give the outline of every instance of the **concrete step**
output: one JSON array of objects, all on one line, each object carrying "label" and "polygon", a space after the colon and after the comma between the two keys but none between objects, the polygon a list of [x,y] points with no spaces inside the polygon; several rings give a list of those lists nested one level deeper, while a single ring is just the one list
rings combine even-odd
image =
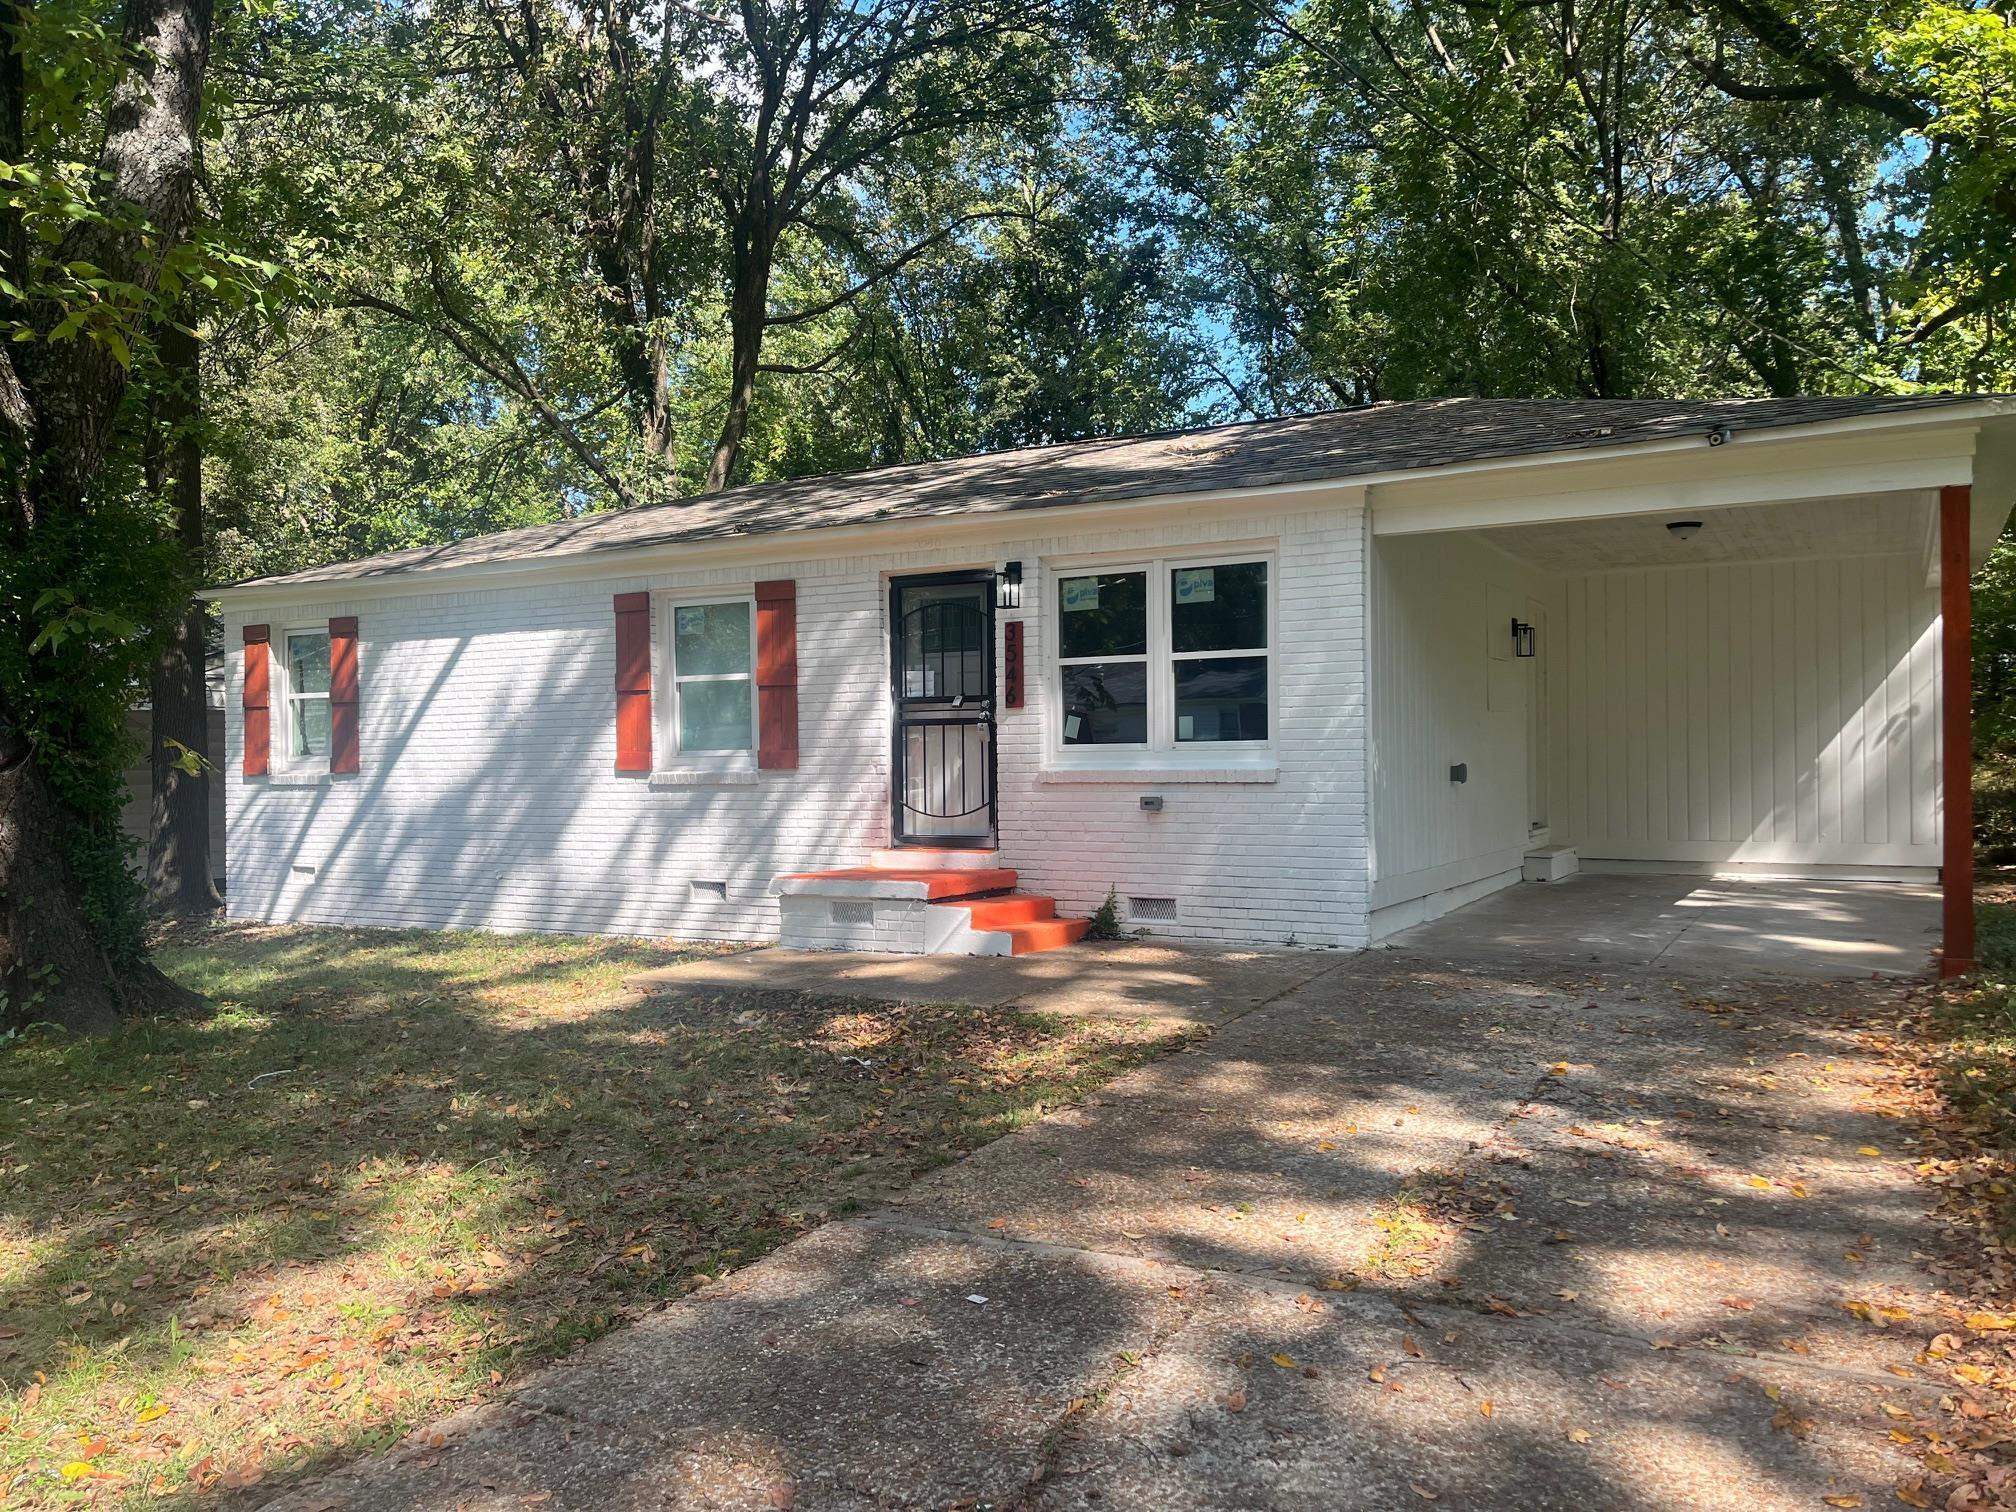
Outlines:
[{"label": "concrete step", "polygon": [[1045,896],[1015,893],[997,897],[954,901],[952,905],[968,910],[973,928],[987,930],[1001,929],[1012,925],[1045,921],[1056,918],[1054,899]]},{"label": "concrete step", "polygon": [[1050,919],[1012,925],[994,932],[1007,934],[1012,942],[1010,954],[1021,955],[1068,947],[1083,939],[1091,924],[1090,918]]},{"label": "concrete step", "polygon": [[779,875],[771,884],[771,895],[867,899],[921,899],[937,901],[1012,891],[1019,877],[1013,869],[931,868],[900,869],[870,866]]},{"label": "concrete step", "polygon": [[970,929],[949,935],[950,950],[962,953],[1019,955],[1060,948],[1076,943],[1089,930],[1090,919],[1059,919],[1055,913],[1055,901],[1052,897],[1019,893],[989,898],[944,900],[936,906],[946,910],[959,910],[967,913]]},{"label": "concrete step", "polygon": [[876,850],[870,855],[870,868],[903,871],[920,870],[999,870],[999,851],[994,849],[963,849],[910,846]]}]

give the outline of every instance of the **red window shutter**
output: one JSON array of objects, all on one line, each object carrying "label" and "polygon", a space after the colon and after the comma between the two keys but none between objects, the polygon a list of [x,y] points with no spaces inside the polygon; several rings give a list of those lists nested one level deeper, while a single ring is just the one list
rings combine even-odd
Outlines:
[{"label": "red window shutter", "polygon": [[331,740],[330,771],[334,773],[357,773],[360,769],[358,710],[357,621],[355,616],[331,617],[328,625],[330,640],[330,694]]},{"label": "red window shutter", "polygon": [[650,772],[652,762],[650,620],[649,594],[641,592],[614,595],[616,638],[616,770],[620,772]]},{"label": "red window shutter", "polygon": [[758,767],[764,769],[795,769],[798,765],[798,674],[796,654],[796,592],[794,580],[769,580],[755,584],[757,645],[756,676],[758,699]]},{"label": "red window shutter", "polygon": [[242,700],[244,733],[242,772],[246,777],[268,774],[270,758],[270,694],[269,627],[263,624],[243,626],[244,663]]}]

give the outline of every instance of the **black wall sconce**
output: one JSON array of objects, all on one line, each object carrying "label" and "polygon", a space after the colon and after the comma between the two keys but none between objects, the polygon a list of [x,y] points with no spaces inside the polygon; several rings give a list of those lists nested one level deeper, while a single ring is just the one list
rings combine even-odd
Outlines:
[{"label": "black wall sconce", "polygon": [[1008,562],[997,583],[997,606],[1004,609],[1017,609],[1021,607],[1022,585],[1022,563],[1018,560]]},{"label": "black wall sconce", "polygon": [[1517,658],[1533,658],[1536,653],[1535,627],[1530,623],[1523,622],[1515,617],[1511,622],[1511,633],[1514,653]]}]

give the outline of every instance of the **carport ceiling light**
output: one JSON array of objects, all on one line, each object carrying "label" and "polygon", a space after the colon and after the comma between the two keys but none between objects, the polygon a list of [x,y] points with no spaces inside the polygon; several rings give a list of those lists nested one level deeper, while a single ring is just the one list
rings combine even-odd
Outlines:
[{"label": "carport ceiling light", "polygon": [[1680,520],[1667,523],[1666,528],[1673,537],[1680,540],[1689,540],[1702,529],[1702,522],[1698,520]]}]

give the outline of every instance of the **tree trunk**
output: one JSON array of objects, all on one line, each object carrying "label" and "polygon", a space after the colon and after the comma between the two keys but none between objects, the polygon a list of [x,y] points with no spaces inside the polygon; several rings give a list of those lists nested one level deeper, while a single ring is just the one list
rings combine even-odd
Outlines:
[{"label": "tree trunk", "polygon": [[[213,885],[209,835],[209,760],[204,634],[206,615],[193,600],[164,646],[152,673],[151,777],[152,803],[146,881],[151,908],[169,915],[206,914],[222,903]],[[200,346],[194,335],[172,324],[163,330],[159,347],[169,380],[159,409],[168,445],[169,472],[178,544],[191,579],[200,574],[205,557],[200,420]],[[203,761],[193,774],[184,765],[191,751]]]},{"label": "tree trunk", "polygon": [[768,311],[767,283],[770,272],[770,241],[767,235],[750,238],[746,250],[738,256],[731,307],[731,378],[728,405],[702,492],[715,493],[729,486],[745,436],[759,368]]},{"label": "tree trunk", "polygon": [[[0,689],[0,993],[8,1020],[48,1020],[76,1028],[98,1028],[116,1016],[169,1009],[197,1001],[143,959],[113,959],[95,925],[85,886],[66,860],[63,835],[81,821],[61,802],[43,772],[44,753],[29,737],[13,698],[60,698],[61,689],[36,687],[31,676],[19,689]],[[81,222],[59,249],[64,261],[86,261],[151,296],[165,255],[184,238],[193,201],[197,122],[212,27],[212,0],[128,0],[123,39],[135,59],[109,103],[99,160],[101,195],[111,216]],[[0,461],[8,475],[10,537],[30,547],[43,530],[63,531],[57,540],[88,542],[88,534],[73,529],[87,509],[127,387],[127,372],[103,342],[21,343],[18,364],[0,363]],[[12,66],[0,70],[0,141],[21,142],[22,82]],[[0,0],[0,47],[12,54],[20,44],[27,0]],[[35,629],[25,617],[14,617],[8,631],[28,637]],[[18,234],[18,218],[8,217],[0,232],[10,244]],[[52,561],[53,587],[67,575]]]},{"label": "tree trunk", "polygon": [[182,1011],[202,1001],[144,960],[121,968],[107,957],[81,904],[82,893],[57,840],[69,818],[50,790],[19,728],[0,709],[0,1029],[49,1022],[80,1033],[110,1029],[121,1017]]}]

